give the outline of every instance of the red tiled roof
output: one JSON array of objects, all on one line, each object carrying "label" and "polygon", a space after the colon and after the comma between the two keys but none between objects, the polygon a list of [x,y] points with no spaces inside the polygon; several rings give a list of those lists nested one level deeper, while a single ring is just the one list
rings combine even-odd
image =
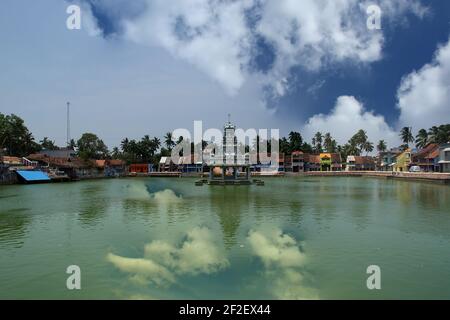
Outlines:
[{"label": "red tiled roof", "polygon": [[335,162],[339,163],[342,162],[341,156],[340,153],[331,153],[331,157],[332,163],[337,163]]},{"label": "red tiled roof", "polygon": [[375,162],[373,158],[369,156],[354,156],[355,160],[355,164],[361,164],[359,165],[366,164],[374,164]]},{"label": "red tiled roof", "polygon": [[99,168],[104,168],[105,166],[105,164],[106,160],[95,160],[95,166]]},{"label": "red tiled roof", "polygon": [[321,160],[320,162],[320,155],[305,154],[305,161],[308,161],[310,163],[315,163],[320,164]]},{"label": "red tiled roof", "polygon": [[27,157],[30,160],[37,161],[41,161],[47,163],[52,166],[68,168],[83,168],[92,167],[94,163],[90,162],[86,162],[78,158],[69,159],[63,158],[48,157],[42,154],[32,154]]},{"label": "red tiled roof", "polygon": [[436,144],[433,143],[429,144],[424,148],[412,155],[415,158],[426,158],[434,151],[439,149],[439,146]]},{"label": "red tiled roof", "polygon": [[107,160],[107,165],[112,166],[121,166],[125,165],[125,162],[123,160],[117,159],[113,159],[111,160]]},{"label": "red tiled roof", "polygon": [[4,156],[0,157],[1,162],[5,163],[6,164],[22,164],[22,162],[21,158],[17,157],[9,156]]},{"label": "red tiled roof", "polygon": [[428,159],[435,159],[435,158],[439,157],[440,154],[439,149],[440,148],[436,148],[436,149],[428,154],[425,158]]}]

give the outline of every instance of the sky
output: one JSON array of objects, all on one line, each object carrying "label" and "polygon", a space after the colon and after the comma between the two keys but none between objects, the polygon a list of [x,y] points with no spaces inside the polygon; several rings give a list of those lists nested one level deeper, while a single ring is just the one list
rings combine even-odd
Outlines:
[{"label": "sky", "polygon": [[[71,136],[76,139],[84,132],[95,132],[110,147],[117,146],[124,137],[139,139],[145,134],[161,137],[167,132],[181,127],[193,131],[193,120],[203,120],[203,128],[221,128],[229,113],[233,122],[240,128],[279,129],[282,136],[292,130],[299,131],[309,141],[316,131],[329,132],[340,143],[345,143],[359,128],[366,130],[371,141],[386,140],[390,148],[400,144],[398,132],[402,126],[411,126],[416,133],[419,129],[450,122],[450,0],[373,0],[244,0],[240,1],[222,0],[72,0],[3,0],[0,6],[0,112],[17,114],[24,119],[37,140],[47,136],[64,146],[66,138],[66,101],[71,102]],[[69,14],[65,11],[71,3],[81,7],[81,30],[69,30],[66,25]],[[374,4],[381,8],[381,30],[372,30],[367,27],[367,8]]]}]

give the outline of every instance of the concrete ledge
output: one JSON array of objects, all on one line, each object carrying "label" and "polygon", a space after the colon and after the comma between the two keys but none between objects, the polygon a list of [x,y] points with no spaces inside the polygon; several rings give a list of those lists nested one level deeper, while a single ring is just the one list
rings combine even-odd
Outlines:
[{"label": "concrete ledge", "polygon": [[441,173],[411,172],[395,172],[373,171],[340,171],[332,172],[310,171],[312,172],[290,173],[286,176],[306,176],[329,177],[366,177],[389,178],[397,179],[416,180],[435,181],[439,182],[450,183],[450,173]]}]

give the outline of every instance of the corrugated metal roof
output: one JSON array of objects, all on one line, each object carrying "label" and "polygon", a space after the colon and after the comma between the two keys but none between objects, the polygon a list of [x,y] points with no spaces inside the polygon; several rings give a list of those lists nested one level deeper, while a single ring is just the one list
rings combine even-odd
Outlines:
[{"label": "corrugated metal roof", "polygon": [[50,181],[50,179],[47,174],[41,171],[33,171],[17,170],[16,172],[24,179],[28,182],[37,181]]}]

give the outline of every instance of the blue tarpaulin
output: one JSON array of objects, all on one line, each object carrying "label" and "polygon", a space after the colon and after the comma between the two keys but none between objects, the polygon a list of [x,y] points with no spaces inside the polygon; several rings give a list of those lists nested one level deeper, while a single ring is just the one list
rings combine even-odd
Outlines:
[{"label": "blue tarpaulin", "polygon": [[26,181],[29,182],[46,181],[50,181],[50,179],[47,174],[41,171],[33,171],[17,170],[16,173]]}]

